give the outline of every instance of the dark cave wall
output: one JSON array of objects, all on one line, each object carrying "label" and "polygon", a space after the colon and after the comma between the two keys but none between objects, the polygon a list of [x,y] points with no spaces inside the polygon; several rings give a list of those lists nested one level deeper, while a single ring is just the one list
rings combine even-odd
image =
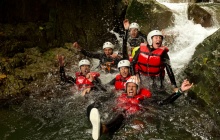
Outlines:
[{"label": "dark cave wall", "polygon": [[[37,1],[23,0],[19,1],[13,0],[0,0],[0,24],[12,24],[14,25],[31,22],[35,23],[39,28],[41,32],[39,38],[45,42],[39,44],[45,44],[44,47],[45,49],[46,45],[57,47],[61,45],[66,42],[71,42],[78,41],[82,45],[89,49],[100,49],[102,45],[105,41],[115,41],[115,36],[107,31],[114,29],[118,31],[122,29],[122,22],[125,16],[126,6],[122,1],[112,0],[107,1],[103,0],[43,0]],[[32,34],[39,34],[39,31],[35,30],[36,32]]]}]

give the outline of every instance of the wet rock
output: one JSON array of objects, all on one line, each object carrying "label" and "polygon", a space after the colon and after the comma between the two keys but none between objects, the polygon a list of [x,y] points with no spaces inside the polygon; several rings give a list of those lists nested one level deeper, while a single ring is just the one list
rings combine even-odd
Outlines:
[{"label": "wet rock", "polygon": [[126,14],[126,18],[127,18],[132,22],[137,22],[141,27],[141,32],[142,32],[146,35],[152,30],[159,29],[157,30],[161,30],[167,27],[172,25],[172,17],[173,19],[172,13],[169,8],[153,0],[145,1],[137,0],[133,0],[129,5]]},{"label": "wet rock", "polygon": [[[37,94],[42,95],[39,93],[49,93],[47,94],[43,94],[46,98],[52,95],[48,90],[51,91],[58,83],[58,86],[60,81],[59,72],[59,66],[55,56],[58,54],[65,56],[65,64],[67,72],[72,70],[74,63],[78,66],[78,62],[83,56],[76,57],[78,52],[75,52],[75,50],[70,48],[72,45],[67,44],[62,48],[52,49],[49,51],[42,53],[36,48],[32,48],[28,49],[23,53],[16,54],[13,58],[4,59],[0,62],[2,77],[0,83],[0,99],[4,105],[7,99],[9,101],[13,98],[20,99],[15,102],[22,101],[22,98],[27,96],[19,96],[25,94],[26,95]],[[9,102],[12,103],[14,102]]]},{"label": "wet rock", "polygon": [[197,5],[198,5],[202,8],[204,9],[212,15],[213,23],[214,26],[218,26],[220,23],[220,5],[215,3],[197,3]]},{"label": "wet rock", "polygon": [[213,22],[213,20],[211,14],[199,6],[195,4],[189,4],[188,11],[188,18],[189,20],[193,20],[195,24],[201,24],[201,26],[206,27],[211,27]]},{"label": "wet rock", "polygon": [[207,38],[200,44],[196,47],[196,50],[189,64],[185,70],[186,75],[188,75],[188,78],[195,84],[193,89],[192,90],[197,96],[198,97],[205,101],[207,105],[212,106],[215,108],[219,108],[220,106],[219,102],[220,92],[220,75],[219,77],[220,69],[220,30],[218,30],[212,35]]}]

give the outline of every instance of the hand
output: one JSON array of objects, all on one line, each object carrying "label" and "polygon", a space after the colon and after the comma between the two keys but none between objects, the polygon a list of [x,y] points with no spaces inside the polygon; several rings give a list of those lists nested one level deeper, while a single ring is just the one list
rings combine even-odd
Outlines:
[{"label": "hand", "polygon": [[86,77],[91,83],[94,79],[94,78],[89,72],[86,76]]},{"label": "hand", "polygon": [[138,74],[134,76],[132,76],[128,79],[132,78],[130,79],[134,79],[135,83],[138,83],[136,84],[140,85],[140,79]]},{"label": "hand", "polygon": [[57,60],[58,58],[59,64],[60,66],[64,66],[64,56],[60,55],[57,55]]},{"label": "hand", "polygon": [[142,82],[140,80],[139,74],[136,74],[136,79],[138,82],[138,83]]},{"label": "hand", "polygon": [[114,61],[112,62],[107,62],[105,63],[106,67],[106,69],[109,73],[111,70],[111,68],[114,63]]},{"label": "hand", "polygon": [[86,96],[84,95],[88,93],[91,91],[91,88],[87,88],[83,90],[81,94],[82,96]]},{"label": "hand", "polygon": [[73,45],[73,47],[77,49],[79,52],[81,49],[81,48],[79,44],[77,43],[79,42],[74,42]]},{"label": "hand", "polygon": [[114,53],[110,56],[113,58],[119,57],[118,56],[118,54],[116,53]]},{"label": "hand", "polygon": [[193,82],[192,84],[186,79],[185,79],[182,84],[181,87],[180,87],[183,92],[188,90],[189,89],[193,86]]},{"label": "hand", "polygon": [[140,80],[139,76],[136,76],[137,78],[138,85],[140,85]]},{"label": "hand", "polygon": [[128,18],[127,20],[126,18],[123,22],[123,23],[125,30],[128,30],[130,25]]}]

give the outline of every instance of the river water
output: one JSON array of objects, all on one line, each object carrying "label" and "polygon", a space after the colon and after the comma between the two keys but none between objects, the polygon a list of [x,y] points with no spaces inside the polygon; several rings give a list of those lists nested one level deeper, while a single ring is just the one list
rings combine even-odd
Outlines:
[{"label": "river water", "polygon": [[[42,95],[41,90],[37,91],[34,95],[27,99],[20,105],[16,105],[6,109],[0,109],[0,140],[91,140],[91,125],[86,116],[86,107],[95,101],[102,101],[100,112],[102,122],[106,122],[115,114],[111,111],[113,106],[115,98],[111,92],[106,93],[100,92],[96,93],[92,93],[85,98],[81,97],[70,85],[61,85],[58,81],[53,87],[41,87],[43,88],[47,88],[48,94],[51,94],[50,98],[45,98],[39,95]],[[169,140],[178,139],[203,140],[220,139],[220,126],[216,122],[220,120],[219,114],[219,110],[212,112],[200,102],[195,99],[191,99],[186,95],[181,97],[173,105],[159,106],[149,102],[145,107],[145,111],[137,116],[130,118],[120,130],[112,136],[104,135],[100,139],[128,140],[132,140],[136,139],[141,140]],[[176,34],[175,43],[170,45],[170,55],[173,69],[175,73],[178,73],[189,61],[194,52],[196,45],[204,40],[208,36],[218,29],[217,27],[209,28],[204,28],[199,25],[194,25],[192,21],[188,21],[185,16],[187,5],[182,3],[177,4],[163,3],[164,4],[171,9],[181,14],[175,14],[176,20],[174,20],[175,26],[164,30],[168,33]],[[145,128],[139,129],[134,129],[133,120],[141,120]],[[100,79],[105,83],[115,76],[114,75],[108,74],[103,74]],[[188,33],[193,31],[193,35]],[[162,98],[166,97],[165,93]],[[52,75],[55,77],[59,75]]]}]

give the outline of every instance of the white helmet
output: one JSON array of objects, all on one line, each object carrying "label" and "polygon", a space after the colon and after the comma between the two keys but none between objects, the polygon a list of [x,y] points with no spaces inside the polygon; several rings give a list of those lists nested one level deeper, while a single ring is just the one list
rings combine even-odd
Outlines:
[{"label": "white helmet", "polygon": [[137,86],[137,95],[140,89],[139,85],[140,83],[140,79],[139,81],[137,76],[132,76],[126,81],[125,85],[126,89],[125,91],[127,92],[127,84],[130,83],[135,83]]},{"label": "white helmet", "polygon": [[126,83],[126,87],[128,83],[134,83],[138,86],[139,86],[139,82],[140,83],[136,77],[137,76],[133,77],[135,76],[131,76],[126,82],[125,85]]},{"label": "white helmet", "polygon": [[147,37],[147,41],[150,46],[151,46],[153,42],[152,41],[152,37],[155,36],[162,36],[163,38],[163,35],[161,31],[157,30],[154,30],[150,32]]},{"label": "white helmet", "polygon": [[83,59],[79,61],[79,67],[83,65],[89,65],[90,67],[90,61],[86,59]]},{"label": "white helmet", "polygon": [[120,62],[119,60],[118,67],[119,68],[125,66],[126,67],[130,67],[130,61],[128,60],[121,60]]},{"label": "white helmet", "polygon": [[114,45],[110,42],[105,42],[103,45],[103,49],[107,48],[111,48],[114,49]]},{"label": "white helmet", "polygon": [[131,23],[129,27],[129,31],[131,28],[134,28],[138,30],[139,32],[140,30],[140,28],[138,24],[136,23]]}]

